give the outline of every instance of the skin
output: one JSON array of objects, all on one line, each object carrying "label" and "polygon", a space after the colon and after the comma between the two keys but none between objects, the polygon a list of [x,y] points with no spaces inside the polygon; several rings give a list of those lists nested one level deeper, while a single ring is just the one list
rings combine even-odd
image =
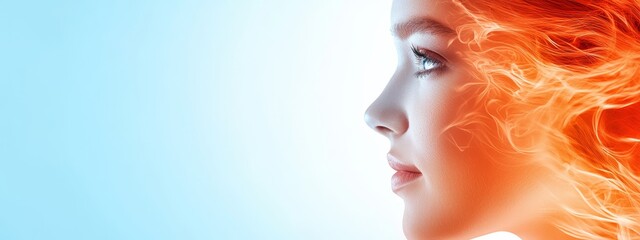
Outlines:
[{"label": "skin", "polygon": [[[403,229],[407,239],[468,239],[499,231],[509,231],[525,239],[571,239],[553,226],[552,221],[563,217],[559,204],[574,202],[577,196],[570,194],[571,188],[558,181],[549,171],[522,156],[507,155],[493,152],[483,145],[474,142],[469,132],[451,130],[445,134],[439,134],[456,116],[470,110],[463,108],[464,102],[474,97],[473,93],[458,90],[462,84],[473,81],[469,72],[470,68],[462,60],[466,47],[455,40],[455,36],[425,30],[403,36],[395,35],[395,41],[398,57],[398,66],[385,89],[366,111],[365,120],[370,127],[390,140],[390,153],[403,164],[415,166],[423,175],[395,192],[405,203]],[[462,13],[450,1],[430,0],[394,0],[392,8],[391,26],[418,18],[430,18],[452,29],[464,23]],[[411,50],[411,45],[437,54],[445,59],[445,67],[419,77],[414,74],[424,69]],[[456,145],[466,145],[464,152]]]}]

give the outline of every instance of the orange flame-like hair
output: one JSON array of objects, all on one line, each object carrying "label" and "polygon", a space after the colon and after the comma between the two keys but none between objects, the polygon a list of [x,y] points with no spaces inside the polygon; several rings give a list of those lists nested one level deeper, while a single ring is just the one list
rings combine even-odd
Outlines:
[{"label": "orange flame-like hair", "polygon": [[504,151],[542,156],[546,156],[549,165],[563,178],[575,187],[587,207],[579,209],[571,206],[565,208],[570,217],[557,226],[566,233],[580,239],[640,239],[640,2],[636,0],[610,0],[606,1],[586,0],[454,0],[466,13],[472,23],[457,28],[459,39],[472,49],[467,58],[484,82],[478,103],[482,104],[484,113],[500,131],[499,138],[505,139],[510,149]]}]

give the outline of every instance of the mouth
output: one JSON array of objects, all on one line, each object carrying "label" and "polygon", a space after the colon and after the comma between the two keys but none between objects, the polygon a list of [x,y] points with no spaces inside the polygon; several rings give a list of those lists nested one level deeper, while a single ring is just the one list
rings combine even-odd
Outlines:
[{"label": "mouth", "polygon": [[422,176],[422,173],[415,166],[402,163],[396,158],[390,154],[388,154],[387,157],[389,165],[393,169],[397,172],[391,177],[391,183],[392,191],[397,193],[399,190],[413,182]]}]

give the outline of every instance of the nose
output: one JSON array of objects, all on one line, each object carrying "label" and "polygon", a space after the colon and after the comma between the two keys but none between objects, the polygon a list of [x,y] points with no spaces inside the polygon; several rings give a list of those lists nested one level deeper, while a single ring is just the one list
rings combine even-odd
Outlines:
[{"label": "nose", "polygon": [[409,122],[405,111],[402,105],[403,97],[404,95],[401,88],[398,84],[394,84],[394,80],[392,79],[380,95],[368,108],[365,113],[364,119],[368,126],[377,132],[389,138],[401,135],[406,132],[409,126]]}]

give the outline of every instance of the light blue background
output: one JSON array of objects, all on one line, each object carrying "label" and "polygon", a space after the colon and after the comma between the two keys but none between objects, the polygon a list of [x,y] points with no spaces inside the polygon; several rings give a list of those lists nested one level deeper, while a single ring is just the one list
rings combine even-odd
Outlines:
[{"label": "light blue background", "polygon": [[3,1],[0,8],[0,239],[402,239],[401,223],[402,203],[389,189],[390,170],[385,161],[387,141],[368,129],[362,120],[364,110],[383,88],[394,64],[393,46],[388,31],[388,13],[390,1],[344,0],[144,1]]}]

